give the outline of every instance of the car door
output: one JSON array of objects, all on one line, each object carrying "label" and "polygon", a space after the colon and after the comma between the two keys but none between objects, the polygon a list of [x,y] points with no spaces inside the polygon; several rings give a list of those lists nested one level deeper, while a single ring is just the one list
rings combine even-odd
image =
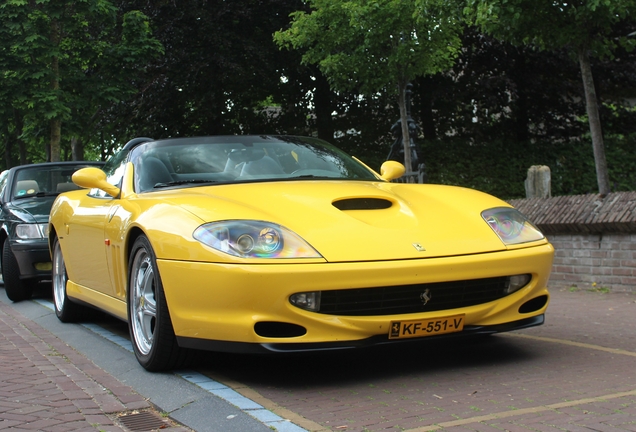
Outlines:
[{"label": "car door", "polygon": [[85,287],[112,296],[112,284],[106,259],[107,247],[105,243],[104,229],[109,217],[110,212],[114,209],[116,199],[109,197],[101,197],[87,192],[79,201],[73,213],[67,220],[66,233],[64,233],[64,252],[70,279],[74,282]]},{"label": "car door", "polygon": [[[68,217],[65,238],[64,252],[67,263],[73,263],[72,267],[67,265],[68,276],[73,282],[112,297],[116,295],[111,273],[112,267],[109,262],[110,241],[106,230],[119,207],[120,199],[109,195],[104,191],[99,189],[92,189],[83,195],[75,206],[73,214]],[[120,187],[125,168],[127,153],[122,152],[108,162],[103,169],[107,176],[107,180],[110,184]]]}]

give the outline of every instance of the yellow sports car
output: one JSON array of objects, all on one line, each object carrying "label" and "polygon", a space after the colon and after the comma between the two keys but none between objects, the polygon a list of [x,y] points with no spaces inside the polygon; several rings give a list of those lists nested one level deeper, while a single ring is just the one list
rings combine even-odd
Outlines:
[{"label": "yellow sports car", "polygon": [[285,136],[219,136],[157,140],[135,138],[101,168],[91,167],[75,172],[72,180],[84,189],[59,195],[51,211],[49,241],[53,265],[53,295],[56,314],[64,323],[81,318],[88,304],[128,321],[133,348],[140,365],[149,370],[164,370],[182,365],[198,350],[237,352],[292,352],[346,349],[382,344],[423,341],[427,338],[508,331],[542,324],[549,299],[547,284],[554,250],[542,233],[508,203],[484,193],[460,187],[390,182],[404,174],[404,166],[394,161],[385,162],[379,173],[320,139]]}]

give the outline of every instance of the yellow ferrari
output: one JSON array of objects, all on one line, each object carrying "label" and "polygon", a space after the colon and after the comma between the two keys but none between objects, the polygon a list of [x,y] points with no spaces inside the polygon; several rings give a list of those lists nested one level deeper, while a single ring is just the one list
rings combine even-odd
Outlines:
[{"label": "yellow ferrari", "polygon": [[379,173],[320,139],[286,136],[219,136],[157,140],[136,137],[101,168],[87,167],[73,174],[73,181],[84,189],[60,194],[51,209],[49,242],[53,265],[53,295],[56,314],[61,321],[70,322],[85,316],[87,304],[127,321],[134,351],[140,365],[153,372],[182,366],[197,350],[236,352],[292,352],[345,349],[384,344],[424,341],[428,338],[509,331],[542,324],[550,297],[546,286],[555,250],[539,230],[506,202],[482,192],[459,187],[391,182],[404,174],[404,167],[395,161],[384,162]]}]

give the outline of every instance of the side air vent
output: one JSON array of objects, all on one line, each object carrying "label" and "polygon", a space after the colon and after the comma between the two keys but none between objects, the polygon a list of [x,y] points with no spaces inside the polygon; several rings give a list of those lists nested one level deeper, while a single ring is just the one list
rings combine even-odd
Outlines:
[{"label": "side air vent", "polygon": [[347,210],[373,210],[386,209],[392,207],[392,202],[388,200],[384,199],[374,198],[351,198],[349,199],[345,199],[333,202],[333,206],[334,206],[340,210],[346,211]]}]

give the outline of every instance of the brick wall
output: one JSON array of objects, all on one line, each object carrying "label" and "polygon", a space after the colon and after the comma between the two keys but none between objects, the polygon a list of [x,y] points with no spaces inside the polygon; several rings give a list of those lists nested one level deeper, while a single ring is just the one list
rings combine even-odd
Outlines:
[{"label": "brick wall", "polygon": [[588,289],[610,289],[614,291],[629,291],[636,292],[636,234],[627,234],[615,233],[613,234],[552,234],[547,237],[555,248],[555,255],[550,282],[550,287],[576,287]]},{"label": "brick wall", "polygon": [[604,198],[594,195],[583,195],[575,196],[513,200],[509,202],[521,211],[543,231],[555,248],[555,257],[549,284],[550,288],[577,287],[583,289],[592,289],[636,292],[636,191],[635,192],[613,193]]}]

